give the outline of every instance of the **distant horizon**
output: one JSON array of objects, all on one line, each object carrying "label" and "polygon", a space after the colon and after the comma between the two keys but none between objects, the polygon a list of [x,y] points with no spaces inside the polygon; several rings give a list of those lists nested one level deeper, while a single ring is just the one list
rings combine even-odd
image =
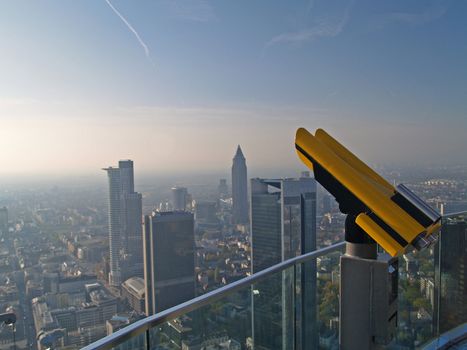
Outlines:
[{"label": "distant horizon", "polygon": [[[107,186],[107,175],[99,169],[95,172],[83,173],[75,173],[23,174],[8,175],[0,174],[0,190],[5,187],[23,185],[79,187],[91,185],[94,186]],[[230,169],[205,170],[182,172],[175,171],[169,172],[139,171],[137,163],[135,163],[135,186],[139,188],[144,187],[165,184],[172,186],[186,186],[197,182],[203,184],[210,183],[214,184],[224,177],[227,181],[230,186],[231,178]],[[454,172],[457,168],[463,171],[457,175],[467,174],[467,164],[436,165],[436,164],[427,165],[405,164],[381,164],[377,165],[369,163],[371,167],[378,170],[411,172],[416,171],[422,172],[421,177],[428,176],[431,172],[435,178],[441,170],[448,169]],[[313,173],[311,170],[301,166],[294,168],[250,168],[248,165],[248,179],[257,177],[264,178],[290,178],[299,177],[303,171],[309,171],[312,177]],[[454,173],[450,173],[447,178],[453,177]]]}]

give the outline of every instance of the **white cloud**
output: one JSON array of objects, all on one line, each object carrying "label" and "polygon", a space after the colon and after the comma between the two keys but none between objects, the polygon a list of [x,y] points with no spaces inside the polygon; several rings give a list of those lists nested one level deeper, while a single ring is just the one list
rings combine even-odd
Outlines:
[{"label": "white cloud", "polygon": [[[348,22],[350,17],[350,12],[353,2],[349,2],[348,6],[344,10],[342,14],[334,14],[318,17],[313,21],[313,25],[298,31],[283,33],[272,38],[266,45],[266,47],[281,44],[296,44],[313,41],[319,38],[331,37],[335,37],[340,34]],[[313,8],[314,4],[310,3],[308,7],[308,13]]]},{"label": "white cloud", "polygon": [[110,0],[105,0],[105,1],[112,10],[122,21],[127,27],[134,35],[139,43],[143,49],[147,58],[150,58],[150,51],[148,46],[147,45],[140,36],[138,32],[136,30],[120,12],[111,4]]}]

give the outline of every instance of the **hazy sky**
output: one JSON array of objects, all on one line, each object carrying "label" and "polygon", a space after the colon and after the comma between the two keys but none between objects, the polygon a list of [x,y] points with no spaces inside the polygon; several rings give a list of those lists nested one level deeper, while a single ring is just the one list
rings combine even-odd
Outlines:
[{"label": "hazy sky", "polygon": [[241,144],[249,166],[259,168],[302,167],[294,152],[293,141],[296,128],[303,126],[311,130],[322,126],[367,161],[382,163],[467,163],[467,1],[368,1],[178,0],[127,1],[121,0],[66,0],[44,1],[0,0],[0,175],[77,173],[103,175],[99,169],[123,158],[133,158],[137,171],[167,173],[229,169],[237,144]]}]

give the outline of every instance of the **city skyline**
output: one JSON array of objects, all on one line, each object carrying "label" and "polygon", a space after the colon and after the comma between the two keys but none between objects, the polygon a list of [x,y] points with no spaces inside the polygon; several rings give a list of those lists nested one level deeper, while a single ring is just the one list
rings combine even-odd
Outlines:
[{"label": "city skyline", "polygon": [[[252,166],[262,168],[275,166],[298,167],[292,144],[295,129],[302,126],[310,129],[325,128],[371,163],[465,164],[466,132],[465,104],[467,48],[464,43],[466,3],[453,1],[417,3],[398,1],[387,3],[369,2],[300,1],[287,5],[280,3],[250,4],[246,14],[242,5],[208,1],[142,1],[137,4],[114,0],[65,3],[56,1],[4,2],[0,5],[0,30],[5,33],[0,68],[4,83],[0,88],[0,147],[10,150],[0,155],[0,162],[7,165],[0,175],[93,173],[110,159],[132,158],[143,172],[217,171],[228,167],[228,157],[237,143],[242,144]],[[256,19],[267,10],[261,26]]]},{"label": "city skyline", "polygon": [[[77,348],[91,343],[154,313],[240,280],[269,266],[316,249],[335,247],[344,237],[344,219],[335,201],[316,187],[315,181],[306,170],[297,178],[282,178],[274,172],[275,178],[251,178],[251,225],[234,225],[232,200],[226,179],[213,177],[205,178],[207,185],[197,186],[192,182],[182,187],[172,184],[162,185],[154,179],[147,191],[136,192],[132,160],[120,160],[117,167],[106,168],[111,172],[107,190],[91,187],[70,188],[57,186],[40,188],[24,187],[0,192],[0,235],[2,239],[2,290],[10,293],[10,307],[18,316],[17,345],[30,343],[29,349],[46,349],[54,342],[57,349],[65,346]],[[168,327],[159,328],[153,343],[161,345],[202,344],[227,341],[238,346],[274,342],[273,349],[296,344],[296,348],[311,348],[316,341],[338,344],[339,253],[334,251],[315,260],[296,265],[231,295],[228,299],[191,312],[170,322]],[[432,249],[409,253],[400,261],[400,319],[410,329],[399,329],[396,341],[409,346],[431,336],[433,329],[449,320],[455,327],[464,314],[437,305],[435,294],[444,291],[443,284],[459,283],[453,295],[461,302],[462,269],[437,269],[434,263],[447,267],[462,257],[461,249],[453,255],[453,249],[444,247],[444,257],[440,261]],[[467,208],[465,179],[457,168],[447,168],[443,171],[451,180],[437,178],[434,172],[425,180],[417,173],[399,174],[391,170],[388,177],[404,180],[431,205],[448,212]],[[443,242],[463,247],[464,211],[459,217],[458,235],[451,232],[449,219],[442,226],[451,233]],[[145,216],[143,247],[138,247],[134,229],[138,217],[151,212]],[[0,337],[5,344],[15,344],[12,332],[7,330]],[[136,337],[130,340],[132,348],[143,347],[144,339]],[[423,323],[409,315],[406,308],[423,316]],[[135,254],[144,259],[144,267],[138,266]],[[113,268],[117,272],[110,284],[108,277]],[[173,205],[182,210],[185,203],[187,211],[170,211]],[[113,233],[120,234],[116,242]],[[120,229],[112,230],[113,223]],[[230,315],[225,324],[224,315]]]}]

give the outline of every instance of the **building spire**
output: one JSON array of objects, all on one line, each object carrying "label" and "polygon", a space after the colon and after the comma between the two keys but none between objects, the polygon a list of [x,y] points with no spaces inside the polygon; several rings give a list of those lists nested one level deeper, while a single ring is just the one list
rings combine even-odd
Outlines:
[{"label": "building spire", "polygon": [[234,155],[234,159],[239,159],[237,158],[245,159],[245,157],[244,156],[241,148],[240,145],[238,145],[235,156]]},{"label": "building spire", "polygon": [[239,224],[246,225],[248,222],[248,210],[247,185],[247,170],[246,161],[242,151],[240,145],[238,145],[235,155],[233,159],[232,170],[232,222],[235,224]]}]

